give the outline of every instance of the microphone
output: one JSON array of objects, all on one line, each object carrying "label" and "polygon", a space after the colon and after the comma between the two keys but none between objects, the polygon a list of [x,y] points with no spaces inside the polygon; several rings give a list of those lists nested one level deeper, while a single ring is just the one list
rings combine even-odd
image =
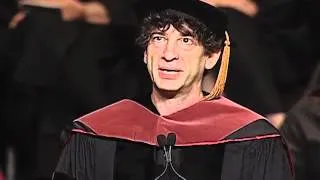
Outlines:
[{"label": "microphone", "polygon": [[160,147],[163,148],[164,152],[164,155],[166,160],[165,167],[161,174],[154,179],[155,180],[159,180],[166,172],[168,168],[168,158],[169,158],[166,147],[167,143],[167,137],[166,139],[165,135],[161,135],[163,134],[157,136],[157,142]]},{"label": "microphone", "polygon": [[173,147],[176,143],[176,134],[174,133],[169,133],[167,137],[167,145],[169,146],[168,159],[167,163],[169,163],[171,168],[173,171],[180,179],[185,180],[186,180],[186,178],[179,174],[175,168],[174,167],[172,163],[172,145]]},{"label": "microphone", "polygon": [[162,147],[166,146],[167,142],[167,137],[166,139],[165,135],[161,135],[163,134],[157,136],[157,142],[160,147]]},{"label": "microphone", "polygon": [[169,133],[166,140],[167,142],[167,146],[169,146],[169,150],[167,158],[167,162],[170,163],[172,162],[172,146],[174,146],[176,142],[176,135],[173,133]]},{"label": "microphone", "polygon": [[[167,138],[163,135],[158,135],[157,138],[158,145],[163,148],[164,152],[164,154],[166,161],[165,169],[163,171],[159,176],[154,179],[154,180],[158,180],[159,179],[165,174],[167,170],[169,165],[173,171],[180,179],[185,180],[187,179],[185,178],[177,172],[172,163],[172,148],[176,143],[176,134],[174,133],[169,133],[167,137]],[[167,150],[166,146],[167,148],[168,146],[168,152]]]},{"label": "microphone", "polygon": [[174,146],[176,142],[176,134],[174,133],[169,133],[167,137],[167,145],[170,146]]}]

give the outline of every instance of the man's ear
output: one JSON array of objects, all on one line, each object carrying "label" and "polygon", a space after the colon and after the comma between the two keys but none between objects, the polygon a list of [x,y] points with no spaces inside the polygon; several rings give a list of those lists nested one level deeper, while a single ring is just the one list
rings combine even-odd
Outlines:
[{"label": "man's ear", "polygon": [[145,50],[144,55],[144,63],[147,64],[147,54]]},{"label": "man's ear", "polygon": [[220,55],[221,55],[221,51],[220,50],[212,53],[208,56],[207,57],[205,61],[205,69],[207,69],[208,70],[213,68],[216,64],[219,59]]}]

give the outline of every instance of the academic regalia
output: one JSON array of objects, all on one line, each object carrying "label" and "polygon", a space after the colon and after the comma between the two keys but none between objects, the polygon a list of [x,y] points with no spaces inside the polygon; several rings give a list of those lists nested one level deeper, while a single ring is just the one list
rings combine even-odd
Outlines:
[{"label": "academic regalia", "polygon": [[262,117],[224,98],[212,101],[202,101],[188,108],[167,116],[159,116],[151,102],[145,104],[149,109],[131,100],[124,100],[96,111],[80,118],[74,122],[74,128],[67,141],[53,177],[54,180],[65,179],[75,179],[79,180],[92,179],[149,179],[154,179],[165,171],[166,161],[162,143],[159,135],[167,136],[168,143],[172,143],[172,151],[167,143],[167,153],[172,154],[172,166],[176,169],[176,174],[170,165],[162,179],[179,179],[179,175],[187,179],[222,179],[226,180],[243,179],[261,179],[284,180],[291,179],[291,172],[288,155],[283,142],[277,130]]}]

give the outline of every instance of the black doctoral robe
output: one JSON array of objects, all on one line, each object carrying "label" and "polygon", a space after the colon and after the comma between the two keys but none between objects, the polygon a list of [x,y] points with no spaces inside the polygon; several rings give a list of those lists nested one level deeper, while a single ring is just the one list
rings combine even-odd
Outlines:
[{"label": "black doctoral robe", "polygon": [[[224,98],[211,101],[199,103],[167,117],[159,116],[151,102],[144,104],[148,109],[130,100],[124,100],[80,118],[74,122],[74,128],[67,141],[53,176],[54,180],[68,179],[87,180],[96,180],[100,179],[109,180],[150,180],[160,176],[165,171],[164,175],[160,179],[175,179],[202,180],[212,179],[233,180],[287,180],[292,179],[289,157],[282,139],[277,130],[264,119],[256,120],[260,116]],[[168,146],[166,152],[172,155],[172,167],[169,162],[165,172],[166,161],[162,144],[158,138],[159,147],[156,142],[156,135],[172,131],[175,135],[171,153]],[[168,134],[167,145],[173,143]],[[206,123],[209,114],[216,114]],[[182,117],[186,118],[185,121],[180,119]],[[234,131],[227,133],[223,132]]]}]

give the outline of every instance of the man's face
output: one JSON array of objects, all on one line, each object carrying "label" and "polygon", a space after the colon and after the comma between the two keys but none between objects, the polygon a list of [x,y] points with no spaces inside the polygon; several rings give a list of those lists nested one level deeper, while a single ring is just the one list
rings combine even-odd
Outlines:
[{"label": "man's face", "polygon": [[204,69],[212,69],[219,57],[220,53],[214,53],[209,56],[204,54],[204,47],[198,42],[196,38],[188,34],[182,34],[171,25],[166,32],[156,31],[153,32],[145,52],[145,58],[144,60],[147,65],[148,70],[155,87],[161,90],[168,91],[178,91],[196,88],[201,88],[201,85]]}]

